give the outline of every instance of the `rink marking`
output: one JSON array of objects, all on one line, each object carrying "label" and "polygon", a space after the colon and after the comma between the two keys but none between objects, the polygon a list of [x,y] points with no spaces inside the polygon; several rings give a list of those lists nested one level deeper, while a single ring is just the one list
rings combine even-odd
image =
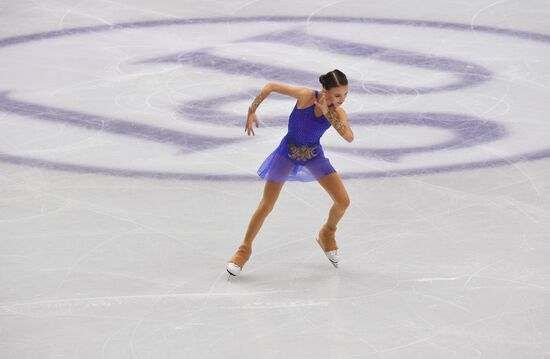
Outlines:
[{"label": "rink marking", "polygon": [[[161,26],[230,23],[249,23],[265,21],[294,23],[309,22],[356,23],[436,28],[444,30],[457,30],[471,32],[482,32],[550,44],[550,36],[536,33],[484,26],[433,21],[398,19],[344,17],[259,16],[251,17],[180,19],[169,19],[83,27],[38,33],[7,38],[0,40],[0,47],[13,46],[27,42],[44,40],[59,37],[136,28],[149,28]],[[258,181],[257,175],[237,175],[171,172],[142,170],[130,170],[59,162],[23,156],[12,155],[1,153],[0,161],[18,165],[44,168],[79,173],[92,173],[118,176],[166,179],[226,181]],[[367,178],[437,173],[508,165],[517,162],[533,160],[550,157],[550,149],[540,150],[503,158],[496,155],[497,159],[472,161],[459,164],[441,165],[428,167],[390,170],[375,172],[342,172],[342,178]],[[383,61],[385,52],[392,51],[397,63],[416,64],[405,60],[414,58],[414,52],[363,44],[361,50],[367,53],[381,53]],[[253,36],[236,41],[250,41],[255,39],[267,41],[288,43],[294,40],[304,42],[304,34],[301,30],[291,29],[286,32],[296,35],[292,37],[277,35],[272,33]],[[353,49],[357,48],[357,44],[317,36],[317,40],[321,40],[333,51],[340,43],[345,54],[353,56]],[[465,65],[474,67],[473,73],[481,76],[478,80],[490,76],[480,67],[476,70],[475,65],[452,59],[444,59],[448,66],[458,66],[463,69]],[[191,142],[183,141],[178,142],[190,145],[208,144],[213,137],[205,137]],[[26,106],[35,106],[28,102],[24,107],[15,106],[11,111],[22,111],[22,115],[30,115]],[[356,152],[362,155],[369,155],[369,149],[355,149],[352,154]],[[395,161],[398,157],[386,154],[379,158]],[[5,106],[12,100],[6,96],[2,100]],[[33,114],[40,118],[48,111]],[[226,63],[228,59],[218,58],[222,63]],[[392,56],[386,56],[385,61],[391,61]],[[209,61],[213,59],[212,54],[207,54]],[[131,133],[131,126],[124,127]],[[79,126],[84,125],[82,121],[78,124],[70,123]],[[166,60],[174,61],[173,55]],[[242,66],[237,62],[232,62],[236,66]],[[399,92],[398,87],[391,90]],[[145,129],[143,126],[136,134]],[[344,150],[336,148],[335,152]],[[311,38],[312,34],[305,34]],[[368,114],[360,114],[364,117]],[[234,139],[224,139],[230,141]]]}]

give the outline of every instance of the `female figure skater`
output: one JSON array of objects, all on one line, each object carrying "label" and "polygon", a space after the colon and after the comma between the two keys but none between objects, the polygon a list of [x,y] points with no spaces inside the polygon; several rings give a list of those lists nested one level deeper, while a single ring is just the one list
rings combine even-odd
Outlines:
[{"label": "female figure skater", "polygon": [[289,117],[288,132],[283,138],[278,146],[264,161],[258,170],[258,175],[266,181],[262,198],[250,221],[243,242],[227,264],[227,272],[234,277],[239,274],[252,253],[252,242],[264,221],[273,208],[285,181],[290,180],[303,182],[317,180],[335,202],[330,209],[327,221],[322,227],[316,240],[332,264],[337,267],[339,258],[337,252],[338,247],[335,238],[336,226],[350,203],[349,197],[339,176],[323,153],[323,149],[319,141],[324,132],[332,125],[339,134],[350,143],[354,137],[345,112],[340,106],[344,102],[348,92],[348,82],[344,73],[336,69],[318,77],[323,89],[319,95],[318,91],[303,87],[294,87],[276,83],[266,84],[249,107],[245,131],[255,135],[252,124],[259,125],[255,111],[260,103],[273,91],[296,98],[297,102]]}]

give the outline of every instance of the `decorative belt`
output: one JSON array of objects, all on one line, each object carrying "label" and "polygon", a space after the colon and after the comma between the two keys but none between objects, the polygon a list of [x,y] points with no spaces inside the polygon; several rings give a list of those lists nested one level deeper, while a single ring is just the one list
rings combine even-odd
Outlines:
[{"label": "decorative belt", "polygon": [[291,152],[291,153],[288,154],[289,157],[296,160],[305,161],[317,156],[317,153],[315,153],[315,149],[319,146],[315,145],[309,146],[305,145],[297,146],[293,144],[288,144],[287,142],[287,146]]}]

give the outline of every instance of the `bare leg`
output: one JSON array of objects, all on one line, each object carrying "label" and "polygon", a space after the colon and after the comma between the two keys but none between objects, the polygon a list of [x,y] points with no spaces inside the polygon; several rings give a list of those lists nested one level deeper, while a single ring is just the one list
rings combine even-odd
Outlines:
[{"label": "bare leg", "polygon": [[248,246],[252,246],[253,241],[260,229],[265,219],[272,210],[277,200],[283,186],[285,182],[278,182],[266,181],[264,188],[263,197],[260,202],[249,223],[243,243]]},{"label": "bare leg", "polygon": [[338,249],[335,239],[335,233],[337,224],[343,216],[350,204],[350,200],[346,190],[339,176],[336,172],[330,174],[319,179],[318,181],[321,185],[328,193],[330,195],[334,202],[330,209],[327,221],[323,226],[319,234],[320,240],[325,251]]},{"label": "bare leg", "polygon": [[[284,181],[280,182],[273,180],[266,179],[263,196],[258,207],[251,218],[243,241],[237,251],[229,261],[227,269],[230,274],[237,275],[248,260],[252,251],[252,243],[260,229],[265,219],[272,210],[284,184]],[[287,174],[292,170],[293,162],[284,158],[277,157],[268,174],[268,178],[272,179],[276,178],[279,179],[286,178],[285,173]]]},{"label": "bare leg", "polygon": [[[233,269],[231,270],[239,272],[250,257],[252,252],[252,243],[256,235],[260,229],[266,217],[272,210],[283,186],[285,182],[275,182],[267,180],[265,184],[263,198],[262,198],[258,207],[254,213],[249,223],[247,231],[243,242],[239,247],[237,251],[229,261],[228,266],[237,265],[240,269]],[[228,267],[228,272],[232,273]],[[234,271],[232,275],[236,275]]]}]

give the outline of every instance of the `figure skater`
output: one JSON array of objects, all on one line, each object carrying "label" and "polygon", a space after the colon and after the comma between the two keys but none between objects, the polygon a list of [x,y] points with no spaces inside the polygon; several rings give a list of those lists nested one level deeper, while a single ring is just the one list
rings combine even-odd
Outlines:
[{"label": "figure skater", "polygon": [[252,216],[243,242],[228,263],[226,268],[231,277],[239,275],[252,252],[252,242],[266,218],[273,208],[285,181],[290,180],[306,182],[316,180],[328,193],[334,202],[330,209],[327,221],[322,227],[316,240],[332,264],[337,268],[339,259],[337,252],[338,247],[335,238],[336,227],[350,203],[347,192],[339,176],[324,153],[319,139],[331,125],[347,142],[353,142],[354,136],[344,110],[340,107],[345,100],[348,93],[348,82],[344,73],[336,69],[318,77],[323,87],[319,97],[318,91],[303,87],[295,87],[277,83],[266,84],[249,107],[245,129],[249,136],[254,135],[253,122],[259,128],[259,123],[255,112],[260,103],[273,91],[296,98],[297,102],[289,117],[288,132],[283,138],[278,146],[263,162],[257,172],[261,179],[266,179],[263,195],[258,207]]}]

